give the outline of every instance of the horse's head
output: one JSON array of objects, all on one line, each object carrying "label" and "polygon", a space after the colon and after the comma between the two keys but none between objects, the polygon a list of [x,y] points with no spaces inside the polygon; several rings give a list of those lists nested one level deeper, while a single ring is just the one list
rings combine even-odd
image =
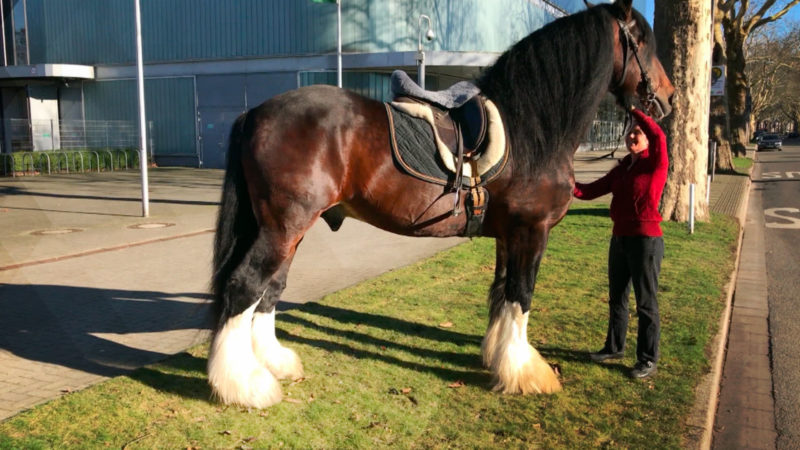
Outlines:
[{"label": "horse's head", "polygon": [[632,0],[616,0],[610,9],[616,20],[615,27],[614,73],[610,88],[620,106],[625,107],[636,103],[656,119],[660,119],[670,114],[672,110],[671,102],[674,88],[656,55],[655,49],[656,45],[653,32],[649,25],[639,13],[632,8]]}]

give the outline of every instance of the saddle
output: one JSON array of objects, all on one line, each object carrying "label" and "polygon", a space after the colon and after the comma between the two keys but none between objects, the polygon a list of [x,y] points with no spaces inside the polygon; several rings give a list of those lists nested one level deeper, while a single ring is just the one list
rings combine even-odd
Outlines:
[{"label": "saddle", "polygon": [[[485,109],[485,98],[480,95],[476,95],[468,100],[462,105],[453,109],[445,109],[433,104],[428,104],[431,108],[435,133],[452,155],[463,158],[472,158],[480,149],[485,139],[488,122]],[[425,103],[418,99],[411,97],[400,96],[394,98],[394,103]]]},{"label": "saddle", "polygon": [[462,154],[466,158],[472,157],[480,148],[486,137],[486,131],[488,123],[485,104],[487,100],[481,94],[477,86],[465,81],[456,84],[444,91],[426,91],[416,84],[405,72],[397,70],[392,73],[391,82],[392,89],[395,96],[392,103],[405,103],[418,104],[430,106],[432,113],[432,124],[436,134],[448,150],[454,155]]},{"label": "saddle", "polygon": [[[482,186],[501,173],[507,161],[507,140],[500,115],[493,103],[482,95],[476,86],[468,82],[461,82],[444,91],[424,91],[405,72],[395,71],[392,75],[392,89],[395,95],[391,105],[387,104],[394,152],[398,162],[408,173],[424,180],[451,186],[455,194],[453,215],[461,214],[460,203],[461,190],[468,190],[464,203],[467,213],[466,237],[479,234],[489,194]],[[418,163],[429,158],[420,147],[428,147],[421,136],[430,134],[439,157],[437,166],[444,166],[445,174],[429,169],[431,165],[429,159],[427,166]],[[408,140],[400,139],[400,135],[414,134],[412,129],[416,129],[417,136]],[[414,120],[422,121],[423,125],[413,125]],[[429,130],[424,130],[424,122],[428,124]]]}]

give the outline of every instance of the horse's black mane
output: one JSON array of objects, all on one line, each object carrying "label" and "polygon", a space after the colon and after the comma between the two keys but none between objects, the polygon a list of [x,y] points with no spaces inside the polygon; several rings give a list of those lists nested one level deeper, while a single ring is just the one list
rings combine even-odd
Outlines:
[{"label": "horse's black mane", "polygon": [[[620,14],[614,5],[603,4],[552,22],[520,41],[499,57],[494,65],[486,69],[477,83],[486,96],[496,103],[503,116],[510,137],[512,150],[512,169],[519,174],[533,174],[548,168],[562,152],[575,150],[588,130],[602,99],[608,90],[614,70],[612,18]],[[648,53],[652,53],[652,31],[639,12],[633,12],[645,41],[649,40]],[[649,55],[640,53],[643,61],[648,61]]]}]

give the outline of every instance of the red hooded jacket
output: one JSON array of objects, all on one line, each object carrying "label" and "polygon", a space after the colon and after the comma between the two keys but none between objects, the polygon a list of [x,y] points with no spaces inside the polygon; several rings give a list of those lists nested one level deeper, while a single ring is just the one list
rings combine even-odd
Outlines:
[{"label": "red hooded jacket", "polygon": [[661,197],[667,176],[668,160],[666,138],[663,132],[653,119],[637,109],[633,113],[642,130],[648,138],[649,147],[641,153],[637,161],[631,166],[631,154],[624,157],[618,165],[601,178],[591,183],[575,183],[574,196],[580,199],[590,200],[609,193],[613,194],[610,209],[610,216],[613,222],[613,236],[663,236],[660,224],[662,220],[658,210]]}]

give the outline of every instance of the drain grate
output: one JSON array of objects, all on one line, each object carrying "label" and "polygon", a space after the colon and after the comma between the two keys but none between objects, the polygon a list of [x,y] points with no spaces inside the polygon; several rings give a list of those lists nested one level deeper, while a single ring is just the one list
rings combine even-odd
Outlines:
[{"label": "drain grate", "polygon": [[39,230],[30,232],[29,234],[34,235],[44,236],[53,235],[60,235],[74,233],[84,231],[84,230],[76,228],[62,228],[64,229],[59,229]]},{"label": "drain grate", "polygon": [[127,228],[134,229],[153,229],[170,227],[175,225],[174,223],[153,222],[149,223],[145,223],[132,225]]}]

